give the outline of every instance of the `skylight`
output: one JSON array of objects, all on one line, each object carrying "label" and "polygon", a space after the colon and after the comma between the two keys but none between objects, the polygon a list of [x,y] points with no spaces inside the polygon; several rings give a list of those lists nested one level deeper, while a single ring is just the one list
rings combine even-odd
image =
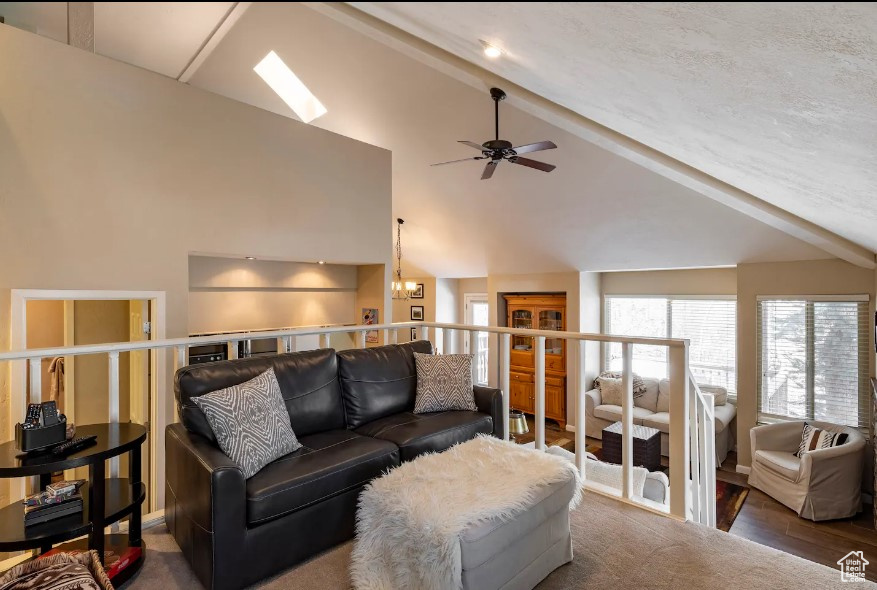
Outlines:
[{"label": "skylight", "polygon": [[270,51],[253,69],[295,113],[303,122],[308,123],[326,113],[327,109],[310,91],[305,85],[274,51]]}]

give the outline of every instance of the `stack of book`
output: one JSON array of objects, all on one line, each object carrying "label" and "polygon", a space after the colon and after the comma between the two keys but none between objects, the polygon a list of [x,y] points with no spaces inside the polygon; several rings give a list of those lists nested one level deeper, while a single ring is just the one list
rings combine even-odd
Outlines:
[{"label": "stack of book", "polygon": [[29,496],[23,501],[25,505],[24,514],[25,526],[35,525],[83,512],[83,500],[79,490],[86,480],[73,480],[57,482],[48,486],[46,490]]}]

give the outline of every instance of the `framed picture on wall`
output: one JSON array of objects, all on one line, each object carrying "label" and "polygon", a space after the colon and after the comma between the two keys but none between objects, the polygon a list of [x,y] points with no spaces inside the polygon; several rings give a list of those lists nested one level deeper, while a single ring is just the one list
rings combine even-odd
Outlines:
[{"label": "framed picture on wall", "polygon": [[424,318],[424,306],[412,306],[410,313],[410,319],[413,321],[422,321]]},{"label": "framed picture on wall", "polygon": [[424,284],[420,283],[416,283],[416,288],[413,292],[411,296],[412,299],[424,299]]},{"label": "framed picture on wall", "polygon": [[[379,323],[379,310],[376,308],[362,308],[362,325],[375,325]],[[377,330],[371,330],[366,333],[365,341],[368,343],[377,343],[379,342]]]},{"label": "framed picture on wall", "polygon": [[417,328],[415,327],[411,327],[410,330],[410,341],[414,341],[417,340]]}]

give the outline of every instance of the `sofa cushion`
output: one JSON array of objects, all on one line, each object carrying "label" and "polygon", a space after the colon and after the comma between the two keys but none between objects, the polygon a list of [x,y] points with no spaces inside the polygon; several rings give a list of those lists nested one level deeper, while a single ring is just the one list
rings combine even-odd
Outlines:
[{"label": "sofa cushion", "polygon": [[240,466],[243,476],[248,479],[269,463],[302,447],[291,428],[289,415],[284,403],[273,369],[267,371],[244,383],[192,398],[194,402],[204,413],[222,451]]},{"label": "sofa cushion", "polygon": [[[622,410],[621,406],[609,404],[604,404],[594,408],[594,416],[605,420],[609,420],[614,422],[622,420]],[[633,407],[633,423],[642,425],[644,419],[652,415],[652,412],[643,408]]]},{"label": "sofa cushion", "polygon": [[386,469],[400,465],[398,447],[386,441],[359,435],[348,430],[332,430],[301,437],[302,448],[271,463],[246,482],[247,522],[251,525],[259,524],[299,510],[313,504],[363,485],[379,475]]},{"label": "sofa cushion", "polygon": [[659,385],[657,379],[646,377],[642,379],[645,391],[641,396],[634,398],[634,402],[635,406],[643,408],[653,412],[657,412],[657,403],[659,392]]},{"label": "sofa cushion", "polygon": [[663,433],[669,433],[669,419],[670,417],[668,412],[657,412],[643,419],[642,424],[645,426],[658,429]]},{"label": "sofa cushion", "polygon": [[337,354],[344,409],[348,428],[354,429],[372,421],[402,412],[413,411],[416,394],[416,371],[413,352],[429,354],[433,352],[431,342],[422,340],[404,344],[342,351]]},{"label": "sofa cushion", "polygon": [[356,433],[392,442],[399,447],[401,461],[409,461],[426,452],[440,452],[458,443],[466,441],[481,433],[488,434],[493,431],[493,421],[490,415],[467,411],[446,411],[429,414],[415,414],[407,412],[386,417],[369,423],[355,430]]},{"label": "sofa cushion", "polygon": [[215,444],[216,440],[203,412],[192,402],[190,398],[246,382],[273,367],[290,419],[292,428],[298,437],[321,431],[344,428],[344,410],[341,400],[341,390],[338,378],[338,364],[334,349],[318,350],[191,365],[178,370],[175,376],[175,393],[181,420],[188,430],[206,437]]},{"label": "sofa cushion", "polygon": [[726,388],[718,386],[706,385],[699,384],[702,393],[708,393],[714,395],[714,404],[716,407],[726,405],[728,402],[728,392]]},{"label": "sofa cushion", "polygon": [[472,373],[473,355],[463,354],[446,354],[442,355],[424,354],[414,352],[417,380],[414,413],[420,414],[451,410],[460,410],[477,411],[474,396]]},{"label": "sofa cushion", "polygon": [[783,451],[757,450],[755,454],[755,460],[767,468],[791,481],[797,481],[800,467],[800,459],[790,452]]}]

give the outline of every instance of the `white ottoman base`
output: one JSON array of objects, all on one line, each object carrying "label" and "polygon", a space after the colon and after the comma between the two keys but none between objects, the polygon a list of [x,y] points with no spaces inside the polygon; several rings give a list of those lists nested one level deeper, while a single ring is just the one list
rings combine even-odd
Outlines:
[{"label": "white ottoman base", "polygon": [[470,528],[461,538],[462,578],[464,590],[530,590],[558,567],[573,560],[569,521],[569,505],[577,486],[575,479],[547,486],[528,509],[511,520],[504,521],[494,519]]}]

